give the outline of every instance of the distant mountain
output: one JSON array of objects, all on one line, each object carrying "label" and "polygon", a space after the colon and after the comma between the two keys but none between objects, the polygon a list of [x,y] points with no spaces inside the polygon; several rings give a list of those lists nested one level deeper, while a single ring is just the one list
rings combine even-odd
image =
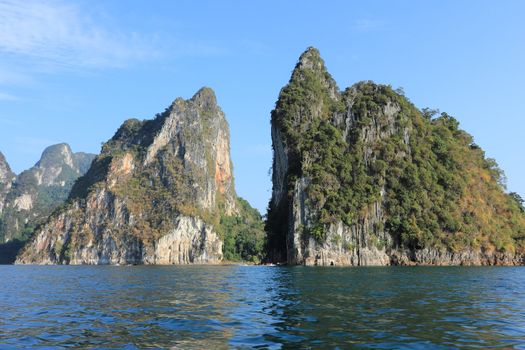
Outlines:
[{"label": "distant mountain", "polygon": [[73,185],[77,178],[85,173],[96,155],[85,153],[73,153],[69,145],[64,143],[48,147],[44,151],[40,159],[34,166],[15,177],[9,170],[8,166],[1,166],[7,162],[0,156],[0,178],[9,180],[0,180],[0,186],[7,188],[1,206],[0,242],[6,242],[14,239],[25,240],[30,236],[36,226],[48,217],[50,213],[66,200]]},{"label": "distant mountain", "polygon": [[165,264],[218,263],[224,259],[256,261],[260,258],[264,240],[263,222],[259,213],[236,195],[230,156],[229,128],[224,114],[217,104],[214,92],[208,88],[202,88],[190,100],[176,99],[171,106],[152,120],[141,121],[134,119],[126,121],[111,139],[103,145],[101,152],[85,175],[76,181],[66,205],[55,212],[36,232],[17,259],[17,263],[60,264]]},{"label": "distant mountain", "polygon": [[300,58],[289,82],[281,91],[271,118],[273,149],[273,190],[267,221],[269,255],[272,260],[307,265],[472,264],[523,264],[525,249],[525,218],[520,196],[505,194],[502,182],[502,173],[493,159],[487,159],[468,133],[460,129],[457,120],[445,113],[438,115],[429,110],[419,110],[399,91],[394,91],[391,87],[363,81],[341,91],[327,71],[318,51],[311,47]]}]

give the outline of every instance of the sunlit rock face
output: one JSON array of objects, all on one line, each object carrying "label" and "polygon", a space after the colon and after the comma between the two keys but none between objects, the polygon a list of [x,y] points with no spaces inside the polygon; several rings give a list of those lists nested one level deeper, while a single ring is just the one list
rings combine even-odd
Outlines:
[{"label": "sunlit rock face", "polygon": [[7,194],[11,188],[13,182],[15,178],[15,174],[12,172],[10,167],[3,154],[0,151],[0,215],[2,214],[5,200]]},{"label": "sunlit rock face", "polygon": [[17,259],[17,263],[54,264],[215,264],[223,260],[223,241],[216,229],[221,215],[232,215],[238,212],[230,156],[229,128],[223,112],[218,106],[214,92],[208,88],[202,88],[190,100],[176,99],[169,108],[152,120],[141,121],[133,119],[125,122],[110,141],[104,144],[101,153],[94,161],[88,172],[76,182],[65,207],[54,213],[38,231]]},{"label": "sunlit rock face", "polygon": [[27,239],[37,225],[44,221],[55,208],[64,203],[76,179],[85,173],[96,155],[81,152],[73,153],[69,145],[63,143],[47,147],[44,151],[40,159],[33,167],[16,176],[1,164],[7,164],[2,155],[0,161],[0,184],[3,188],[3,199],[0,203],[0,212],[2,219],[0,226],[0,238],[2,242],[17,239],[23,240]]}]

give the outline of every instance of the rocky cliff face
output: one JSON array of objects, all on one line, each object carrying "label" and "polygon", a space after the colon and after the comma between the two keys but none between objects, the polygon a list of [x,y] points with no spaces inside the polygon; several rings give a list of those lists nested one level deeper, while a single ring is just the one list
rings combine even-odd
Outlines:
[{"label": "rocky cliff face", "polygon": [[11,182],[6,182],[8,190],[5,194],[1,207],[2,222],[0,226],[0,236],[2,242],[17,239],[23,240],[27,238],[35,227],[41,222],[58,206],[66,200],[75,180],[85,173],[95,155],[84,153],[73,153],[69,145],[64,143],[51,146],[45,149],[40,159],[35,166],[15,177],[13,173],[4,178],[9,178]]},{"label": "rocky cliff face", "polygon": [[[15,175],[11,170],[9,165],[6,160],[3,154],[0,151],[0,219],[2,214],[5,200],[7,194],[11,188]],[[0,224],[1,227],[1,221]]]},{"label": "rocky cliff face", "polygon": [[301,57],[287,86],[282,89],[272,117],[273,167],[273,190],[267,221],[269,255],[272,260],[305,265],[367,265],[414,264],[452,265],[467,264],[522,264],[524,260],[525,216],[517,204],[504,192],[499,180],[500,172],[493,160],[485,159],[483,152],[472,141],[471,136],[458,128],[456,120],[445,113],[435,119],[428,110],[419,111],[401,94],[386,86],[363,81],[341,92],[327,71],[317,49],[309,48]]},{"label": "rocky cliff face", "polygon": [[166,111],[147,121],[129,120],[123,124],[112,139],[107,142],[87,173],[77,181],[73,188],[66,206],[53,214],[39,230],[17,259],[17,263],[59,264],[160,264],[219,263],[223,257],[223,241],[227,232],[221,229],[224,218],[240,215],[234,188],[229,148],[229,130],[224,114],[217,104],[214,92],[208,88],[202,88],[190,100],[176,99]]}]

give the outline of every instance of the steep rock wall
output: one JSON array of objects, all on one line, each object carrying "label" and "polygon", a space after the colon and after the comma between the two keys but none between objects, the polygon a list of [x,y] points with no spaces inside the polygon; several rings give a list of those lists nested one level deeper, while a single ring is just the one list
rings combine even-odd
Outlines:
[{"label": "steep rock wall", "polygon": [[[317,50],[311,47],[300,57],[288,85],[282,89],[272,116],[273,172],[273,190],[268,215],[269,256],[271,260],[290,264],[351,266],[366,265],[414,264],[437,265],[515,265],[524,263],[525,218],[522,210],[504,192],[497,178],[498,170],[491,170],[492,164],[472,141],[471,136],[458,129],[456,120],[445,114],[433,122],[403,97],[389,87],[361,81],[341,93],[326,70]],[[491,228],[475,223],[474,216],[492,224]],[[495,202],[491,204],[473,189],[479,190]],[[437,199],[441,210],[433,210],[432,198]],[[505,234],[498,233],[497,227],[505,227]]]},{"label": "steep rock wall", "polygon": [[0,215],[2,214],[5,203],[5,200],[8,193],[12,186],[12,182],[13,182],[15,178],[15,174],[12,172],[10,167],[3,154],[0,151]]},{"label": "steep rock wall", "polygon": [[95,155],[86,153],[73,153],[69,145],[63,143],[48,147],[44,150],[40,159],[35,165],[17,176],[11,175],[11,182],[4,184],[4,199],[0,205],[0,213],[4,212],[0,226],[0,242],[9,241],[14,239],[25,240],[35,227],[46,219],[49,214],[66,200],[75,180],[86,172]]},{"label": "steep rock wall", "polygon": [[213,264],[223,260],[223,241],[216,229],[220,215],[231,215],[237,212],[229,148],[229,130],[224,114],[217,105],[215,95],[210,88],[202,88],[190,100],[176,99],[168,109],[153,120],[143,121],[129,120],[124,123],[112,139],[103,146],[102,151],[85,176],[79,179],[73,188],[66,206],[53,214],[47,222],[42,226],[17,259],[18,264]]}]

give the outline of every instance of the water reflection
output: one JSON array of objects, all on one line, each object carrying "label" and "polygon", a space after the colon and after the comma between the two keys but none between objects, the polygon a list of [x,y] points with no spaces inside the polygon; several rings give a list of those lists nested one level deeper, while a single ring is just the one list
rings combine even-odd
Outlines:
[{"label": "water reflection", "polygon": [[0,347],[79,347],[219,349],[228,348],[339,348],[362,347],[381,348],[418,347],[518,347],[525,338],[525,276],[522,268],[297,268],[227,266],[149,267],[47,267],[5,266],[0,268],[3,280],[0,290]]}]

